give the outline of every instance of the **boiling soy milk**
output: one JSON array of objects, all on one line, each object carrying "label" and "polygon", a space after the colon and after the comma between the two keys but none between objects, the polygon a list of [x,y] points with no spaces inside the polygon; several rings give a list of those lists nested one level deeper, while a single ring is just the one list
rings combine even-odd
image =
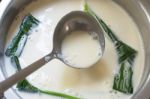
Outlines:
[{"label": "boiling soy milk", "polygon": [[98,37],[98,36],[95,32],[93,37],[93,35],[88,33],[89,32],[80,31],[77,31],[73,32],[66,36],[63,41],[62,46],[62,54],[64,58],[65,61],[70,65],[77,68],[87,68],[92,65],[96,63],[100,58],[102,54],[101,51],[100,43],[98,39],[94,39],[96,38],[94,36]]},{"label": "boiling soy milk", "polygon": [[[118,65],[117,60],[117,55],[114,46],[110,40],[106,36],[105,40],[106,45],[105,52],[103,56],[95,65],[90,68],[86,69],[77,69],[67,66],[60,61],[55,59],[50,62],[32,74],[27,78],[31,84],[39,88],[44,89],[57,91],[62,92],[66,92],[75,95],[80,96],[87,99],[130,99],[133,95],[126,95],[118,92],[118,93],[113,92],[112,89],[114,74]],[[7,44],[11,39],[18,29],[22,19],[26,14],[30,13],[37,18],[41,22],[38,27],[31,31],[30,35],[27,42],[22,54],[19,59],[22,67],[23,68],[44,56],[51,52],[53,48],[53,36],[54,30],[59,20],[65,15],[71,11],[77,10],[81,10],[81,6],[82,0],[38,0],[32,3],[25,8],[18,16],[20,16],[13,23],[9,32],[6,43]],[[116,4],[111,0],[87,0],[91,7],[97,14],[99,16],[105,21],[116,34],[119,38],[132,47],[138,51],[138,54],[133,67],[133,78],[134,92],[137,90],[142,76],[144,65],[144,54],[142,41],[138,29],[130,17],[121,7]],[[36,93],[35,94],[16,91],[24,99],[61,99],[56,97]],[[9,76],[10,75],[15,72],[14,68],[11,64],[9,59],[6,56],[5,59],[6,70]],[[65,49],[70,49],[68,45]],[[78,48],[76,47],[74,50]],[[85,61],[88,62],[90,61]]]}]

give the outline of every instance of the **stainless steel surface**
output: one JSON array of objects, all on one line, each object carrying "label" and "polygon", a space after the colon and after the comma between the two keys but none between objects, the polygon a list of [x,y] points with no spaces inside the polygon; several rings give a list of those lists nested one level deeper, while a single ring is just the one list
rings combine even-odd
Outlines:
[{"label": "stainless steel surface", "polygon": [[[145,54],[145,60],[144,71],[142,81],[139,87],[139,88],[134,95],[132,99],[149,99],[150,95],[150,58],[150,38],[149,40],[150,34],[150,1],[148,0],[113,0],[116,2],[127,11],[136,23],[141,33],[141,35],[143,39]],[[7,76],[6,73],[3,56],[4,54],[4,45],[5,37],[7,34],[7,30],[9,29],[10,25],[15,17],[19,10],[20,9],[25,5],[31,1],[32,0],[12,0],[9,4],[5,10],[2,17],[0,19],[0,64],[1,70],[0,75],[2,75],[2,79],[3,79]],[[14,90],[10,90],[4,95],[10,99],[12,98],[10,97],[14,97],[14,99],[17,99],[18,97],[17,92],[16,94]]]},{"label": "stainless steel surface", "polygon": [[[86,13],[82,11],[73,11],[69,13],[62,18],[57,25],[54,32],[53,45],[54,45],[53,48],[54,48],[52,52],[55,54],[56,54],[56,58],[58,58],[64,62],[66,64],[72,67],[76,68],[77,67],[70,64],[65,60],[64,61],[63,55],[61,51],[62,43],[64,38],[71,33],[75,31],[84,31],[91,34],[92,35],[98,34],[97,35],[97,39],[99,42],[99,44],[101,48],[102,54],[103,54],[105,47],[105,41],[103,32],[102,28],[99,28],[99,24],[97,22],[94,18],[90,16]],[[95,64],[95,62],[93,63],[88,65],[89,66],[82,67],[78,66],[78,68],[87,68],[93,66],[93,64]],[[99,58],[101,58],[100,56]]]},{"label": "stainless steel surface", "polygon": [[[87,14],[81,11],[73,11],[63,17],[59,22],[56,27],[54,32],[53,43],[53,51],[49,54],[35,62],[25,68],[21,70],[15,74],[9,77],[5,80],[0,83],[0,95],[1,95],[7,90],[19,81],[24,79],[29,75],[38,69],[43,66],[48,62],[54,58],[57,58],[63,61],[64,63],[69,65],[70,66],[75,68],[75,66],[73,66],[67,63],[62,56],[61,49],[62,42],[65,37],[69,34],[74,31],[86,31],[88,33],[96,33],[98,35],[97,39],[99,40],[101,48],[102,48],[102,54],[103,54],[105,46],[105,41],[102,29],[98,27],[100,26],[99,25],[95,19]],[[91,66],[96,63],[92,63],[94,64],[88,64],[91,65],[84,68],[86,68]]]}]

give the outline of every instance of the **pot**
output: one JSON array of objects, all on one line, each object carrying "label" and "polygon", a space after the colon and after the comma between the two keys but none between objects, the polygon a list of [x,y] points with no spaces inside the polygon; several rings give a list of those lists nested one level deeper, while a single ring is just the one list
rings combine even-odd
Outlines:
[{"label": "pot", "polygon": [[[150,59],[150,38],[149,40],[150,34],[150,0],[114,0],[114,2],[115,2],[125,9],[133,19],[137,25],[140,31],[144,46],[145,56],[144,72],[143,73],[142,80],[137,91],[134,94],[132,98],[133,99],[149,99],[150,97]],[[32,1],[35,1],[33,0],[10,0],[0,17],[0,77],[1,77],[0,79],[3,80],[7,77],[6,71],[4,63],[4,45],[7,33],[9,29],[10,25],[13,21],[15,17],[21,10],[25,6]],[[15,90],[11,88],[5,93],[5,97],[9,99],[20,99],[19,95],[15,92]]]}]

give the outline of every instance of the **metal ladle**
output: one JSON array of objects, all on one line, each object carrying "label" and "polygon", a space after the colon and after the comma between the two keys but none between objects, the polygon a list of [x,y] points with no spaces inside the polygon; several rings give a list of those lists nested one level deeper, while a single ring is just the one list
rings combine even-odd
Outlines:
[{"label": "metal ladle", "polygon": [[63,39],[70,33],[74,31],[83,31],[92,33],[96,33],[98,37],[97,37],[100,43],[102,54],[103,54],[105,46],[105,41],[102,28],[100,28],[99,24],[97,22],[94,18],[90,16],[86,13],[81,11],[75,11],[71,12],[62,18],[57,25],[54,32],[53,41],[53,49],[51,53],[47,55],[35,62],[25,68],[21,70],[15,74],[9,77],[5,80],[0,83],[0,94],[1,94],[9,88],[11,87],[19,81],[22,80],[29,75],[44,65],[48,62],[55,58],[59,59],[60,60],[66,64],[70,66],[63,58],[61,54],[61,47]]}]

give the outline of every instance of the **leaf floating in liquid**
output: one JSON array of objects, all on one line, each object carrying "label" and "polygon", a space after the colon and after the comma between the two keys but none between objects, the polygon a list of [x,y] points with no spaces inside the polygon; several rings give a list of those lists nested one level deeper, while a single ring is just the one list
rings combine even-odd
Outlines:
[{"label": "leaf floating in liquid", "polygon": [[[29,83],[30,82],[26,79],[25,79],[23,80],[22,80],[17,83],[17,87],[19,91],[32,92],[39,92],[50,95],[55,96],[62,97],[68,99],[82,99],[74,96],[73,96],[58,92],[45,90],[40,89],[36,87]],[[10,62],[14,62],[12,63],[16,64],[18,71],[21,69],[18,57],[16,56],[12,56],[12,61]]]},{"label": "leaf floating in liquid", "polygon": [[133,74],[133,66],[137,53],[138,52],[126,44],[121,41],[107,25],[104,21],[97,16],[95,12],[91,10],[92,9],[88,6],[87,2],[85,2],[84,7],[84,11],[93,17],[98,22],[100,27],[102,27],[105,32],[110,39],[113,43],[115,47],[118,57],[119,70],[115,75],[114,79],[113,88],[114,89],[121,92],[128,94],[134,93],[133,92],[133,84],[132,80]]},{"label": "leaf floating in liquid", "polygon": [[38,88],[37,88],[33,86],[25,79],[17,83],[17,86],[18,90],[22,91],[31,92],[38,92],[39,91]]},{"label": "leaf floating in liquid", "polygon": [[12,56],[11,59],[12,66],[13,64],[17,69],[17,71],[21,70],[21,68],[18,57],[16,56]]},{"label": "leaf floating in liquid", "polygon": [[31,30],[31,28],[38,25],[39,21],[34,17],[30,14],[26,16],[25,16],[19,28],[19,32],[17,34],[12,40],[10,44],[8,46],[5,53],[6,56],[11,56],[13,55],[20,56],[21,53],[26,43],[28,35],[29,30]]}]

